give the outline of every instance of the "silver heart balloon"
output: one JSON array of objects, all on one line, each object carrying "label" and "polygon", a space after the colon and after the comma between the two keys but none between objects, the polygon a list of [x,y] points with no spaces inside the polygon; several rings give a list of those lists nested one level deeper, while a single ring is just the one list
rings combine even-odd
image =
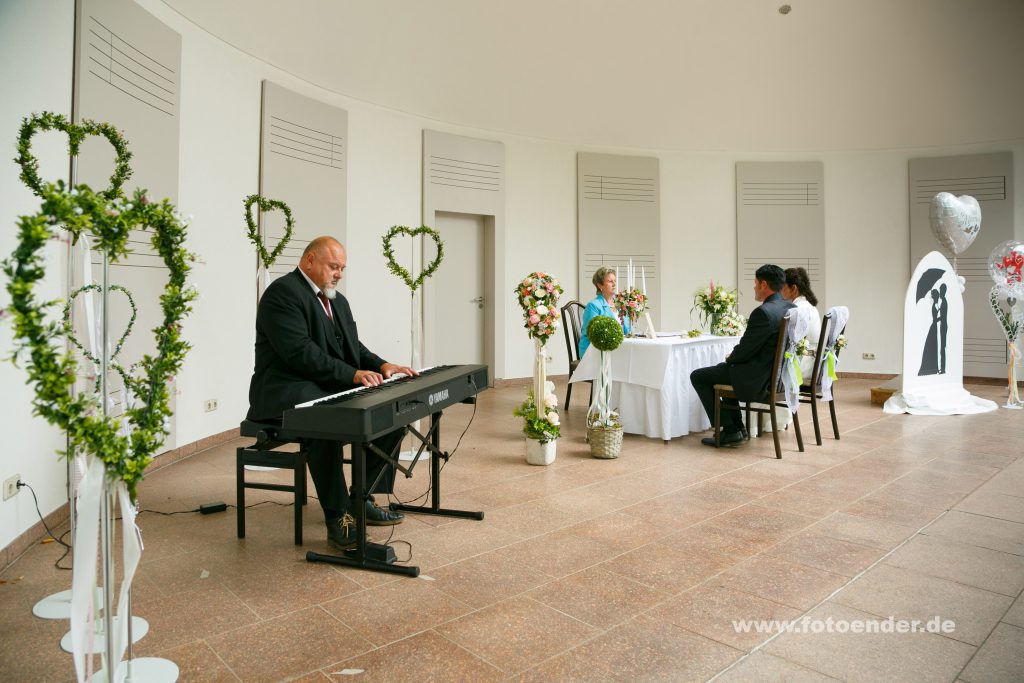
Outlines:
[{"label": "silver heart balloon", "polygon": [[963,253],[973,242],[979,233],[981,225],[981,212],[979,203],[975,198],[968,195],[955,196],[947,191],[933,196],[930,207],[930,223],[932,231],[940,244],[957,256]]}]

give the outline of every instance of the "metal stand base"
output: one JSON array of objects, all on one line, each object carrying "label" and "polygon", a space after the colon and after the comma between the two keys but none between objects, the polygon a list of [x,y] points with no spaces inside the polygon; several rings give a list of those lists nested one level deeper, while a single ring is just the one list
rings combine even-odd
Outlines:
[{"label": "metal stand base", "polygon": [[[118,674],[125,672],[124,683],[173,683],[179,679],[179,667],[173,662],[162,658],[146,657],[121,662],[118,667]],[[90,679],[90,683],[107,683],[106,671],[100,668]]]},{"label": "metal stand base", "polygon": [[419,576],[419,567],[393,564],[395,557],[393,549],[389,546],[371,543],[367,543],[364,550],[364,555],[361,559],[354,550],[345,551],[344,556],[328,555],[311,552],[307,552],[306,559],[310,562],[323,562],[356,568],[415,577]]},{"label": "metal stand base", "polygon": [[[98,620],[94,622],[94,630],[95,634],[93,640],[91,654],[104,654],[106,643],[105,633],[102,632],[103,626],[103,620]],[[130,627],[132,636],[132,642],[135,643],[142,639],[148,632],[149,628],[148,623],[143,617],[133,616]],[[60,642],[61,648],[66,652],[72,652],[72,636],[70,630],[62,638]],[[112,617],[113,628],[117,628],[118,618],[116,615]]]},{"label": "metal stand base", "polygon": [[[72,590],[65,590],[46,597],[37,602],[33,607],[32,611],[35,616],[46,619],[70,619],[71,610]],[[98,604],[102,602],[102,593],[100,589],[96,588],[94,594],[94,604]]]}]

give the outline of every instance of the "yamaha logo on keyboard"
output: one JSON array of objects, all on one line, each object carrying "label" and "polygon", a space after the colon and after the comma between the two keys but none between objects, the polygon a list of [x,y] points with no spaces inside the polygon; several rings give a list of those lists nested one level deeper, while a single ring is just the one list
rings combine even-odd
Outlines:
[{"label": "yamaha logo on keyboard", "polygon": [[436,403],[449,399],[449,391],[447,388],[433,393],[428,396],[428,403],[431,407]]}]

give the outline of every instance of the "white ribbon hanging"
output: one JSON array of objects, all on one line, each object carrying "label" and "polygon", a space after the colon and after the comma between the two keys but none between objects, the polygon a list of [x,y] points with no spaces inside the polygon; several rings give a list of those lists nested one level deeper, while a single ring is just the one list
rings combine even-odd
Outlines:
[{"label": "white ribbon hanging", "polygon": [[[119,480],[114,487],[122,519],[122,550],[123,576],[117,603],[117,626],[113,641],[116,664],[121,662],[128,645],[128,627],[131,616],[129,610],[129,592],[144,548],[140,528],[136,525],[137,507],[132,503],[125,481]],[[114,669],[108,665],[107,670],[117,670],[118,674],[115,680],[119,682],[123,680],[126,672],[118,667]]]},{"label": "white ribbon hanging", "polygon": [[782,371],[782,378],[786,402],[791,412],[795,413],[799,408],[799,395],[801,383],[798,364],[800,359],[794,353],[796,343],[805,337],[809,328],[808,319],[804,316],[799,314],[796,309],[792,309],[787,315],[789,322],[787,329],[787,335],[790,349],[783,358]]},{"label": "white ribbon hanging", "polygon": [[[72,654],[79,683],[83,683],[91,678],[96,629],[96,618],[100,608],[95,602],[98,564],[102,561],[99,536],[102,525],[103,496],[108,495],[104,462],[92,454],[84,454],[75,459],[85,463],[76,498],[72,503],[76,505],[77,523],[73,547],[74,566],[72,580],[71,623]],[[128,594],[143,551],[141,532],[135,522],[137,511],[131,500],[125,483],[120,480],[112,486],[111,514],[116,500],[122,519],[122,547],[123,575],[117,602],[116,633],[104,635],[112,638],[116,662],[106,662],[106,671],[116,671],[115,681],[123,680],[127,672],[118,666],[128,646],[129,602]],[[98,320],[93,296],[83,296],[86,346],[95,359],[105,352],[110,357],[111,347],[102,350],[102,320]],[[92,286],[92,253],[87,236],[81,235],[82,286]],[[109,390],[111,373],[109,369],[104,384],[108,394],[97,398],[106,403],[107,414],[115,413],[117,405]],[[122,410],[132,406],[135,400],[128,385],[123,382],[122,397]],[[131,426],[127,420],[120,420],[118,430],[125,437],[130,436]],[[102,367],[94,363],[96,376],[102,372]],[[104,587],[108,592],[113,590],[113,585]],[[109,311],[104,309],[103,316],[109,316]]]},{"label": "white ribbon hanging", "polygon": [[269,285],[269,273],[268,269],[264,267],[262,260],[258,258],[257,279],[257,302],[258,302]]},{"label": "white ribbon hanging", "polygon": [[87,459],[87,468],[80,485],[80,492],[77,502],[77,524],[73,550],[75,560],[72,581],[72,593],[70,626],[73,658],[78,682],[83,683],[91,677],[95,635],[95,621],[99,606],[95,604],[101,518],[101,504],[105,489],[104,485],[106,474],[104,464],[99,458],[89,455]]},{"label": "white ribbon hanging", "polygon": [[826,343],[826,348],[822,356],[822,362],[826,364],[821,373],[821,392],[823,401],[829,401],[833,400],[832,385],[834,381],[829,364],[834,369],[838,364],[838,358],[835,351],[836,339],[845,328],[849,318],[849,308],[844,306],[831,307],[828,312],[831,316],[832,321]]},{"label": "white ribbon hanging", "polygon": [[538,419],[546,419],[545,395],[546,373],[545,351],[543,343],[540,339],[535,339],[535,354],[534,375],[535,381],[533,389],[534,398],[536,413]]}]

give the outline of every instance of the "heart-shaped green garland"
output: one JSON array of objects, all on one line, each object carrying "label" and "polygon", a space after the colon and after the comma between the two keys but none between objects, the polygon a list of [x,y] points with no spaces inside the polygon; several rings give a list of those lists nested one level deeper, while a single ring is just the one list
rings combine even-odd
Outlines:
[{"label": "heart-shaped green garland", "polygon": [[[246,197],[244,203],[246,224],[250,241],[256,246],[259,257],[265,269],[269,270],[290,240],[293,230],[294,222],[290,208],[282,201],[265,198],[259,195],[254,194]],[[268,252],[258,231],[257,224],[252,215],[251,209],[255,203],[263,213],[277,209],[281,210],[285,217],[285,234],[272,252]]]},{"label": "heart-shaped green garland", "polygon": [[[429,277],[435,272],[442,262],[444,253],[444,246],[438,231],[422,224],[419,228],[414,229],[404,226],[392,226],[383,238],[383,251],[389,271],[401,279],[414,292],[421,286],[425,279]],[[437,252],[436,257],[421,271],[417,277],[413,278],[410,272],[396,262],[392,245],[392,240],[395,236],[402,234],[412,237],[420,235],[428,235],[435,243]]]},{"label": "heart-shaped green garland", "polygon": [[[109,358],[110,365],[123,379],[127,388],[129,380],[128,375],[135,366],[125,369],[115,361],[126,340],[132,331],[137,317],[137,308],[133,297],[128,289],[120,285],[110,285],[109,290],[122,292],[127,298],[131,311],[131,315],[127,327],[117,342]],[[98,366],[101,365],[101,361],[85,348],[75,335],[71,322],[71,308],[76,297],[83,292],[102,292],[102,286],[97,284],[90,284],[79,288],[71,294],[64,308],[62,317],[64,334],[73,345],[80,350],[85,358]],[[96,391],[99,392],[101,387],[101,377],[97,376],[96,381]]]},{"label": "heart-shaped green garland", "polygon": [[[16,344],[12,360],[27,356],[26,371],[35,390],[34,413],[66,431],[72,451],[88,451],[103,461],[108,475],[124,481],[133,500],[148,463],[166,436],[170,412],[167,382],[180,368],[189,346],[181,337],[181,323],[197,293],[184,283],[194,257],[184,248],[186,226],[170,202],[150,203],[143,190],[137,190],[130,201],[121,196],[109,197],[111,188],[97,194],[84,184],[68,190],[63,182],[39,184],[37,193],[43,199],[39,213],[18,218],[18,245],[2,265],[7,276]],[[56,239],[58,226],[67,229],[75,239],[85,232],[95,236],[94,245],[114,262],[128,254],[128,236],[133,227],[152,227],[152,244],[170,273],[160,299],[164,322],[154,329],[157,355],[145,355],[139,364],[140,376],[126,379],[138,402],[124,412],[133,428],[128,436],[121,433],[119,420],[104,417],[94,394],[72,394],[77,364],[72,353],[59,351],[53,342],[63,334],[63,324],[46,321],[46,311],[57,302],[36,300],[34,287],[45,277],[45,261],[40,252],[49,240]],[[27,153],[32,135],[45,124],[72,132],[76,131],[59,114],[45,113],[23,121],[18,142],[23,177],[29,185],[36,167]],[[101,128],[114,132],[113,146],[119,151],[118,168],[127,166],[127,143],[108,125]]]},{"label": "heart-shaped green garland", "polygon": [[31,154],[31,141],[36,132],[42,131],[59,130],[68,134],[68,144],[69,156],[73,157],[78,155],[80,146],[86,137],[93,135],[105,137],[115,150],[116,156],[114,172],[110,178],[110,186],[99,194],[102,198],[113,199],[122,195],[121,188],[132,172],[129,162],[132,155],[127,146],[127,142],[113,126],[88,120],[83,121],[79,124],[71,124],[62,115],[50,112],[46,112],[23,120],[17,146],[18,156],[15,160],[21,167],[20,179],[37,195],[41,197],[44,184],[38,173],[40,162]]}]

